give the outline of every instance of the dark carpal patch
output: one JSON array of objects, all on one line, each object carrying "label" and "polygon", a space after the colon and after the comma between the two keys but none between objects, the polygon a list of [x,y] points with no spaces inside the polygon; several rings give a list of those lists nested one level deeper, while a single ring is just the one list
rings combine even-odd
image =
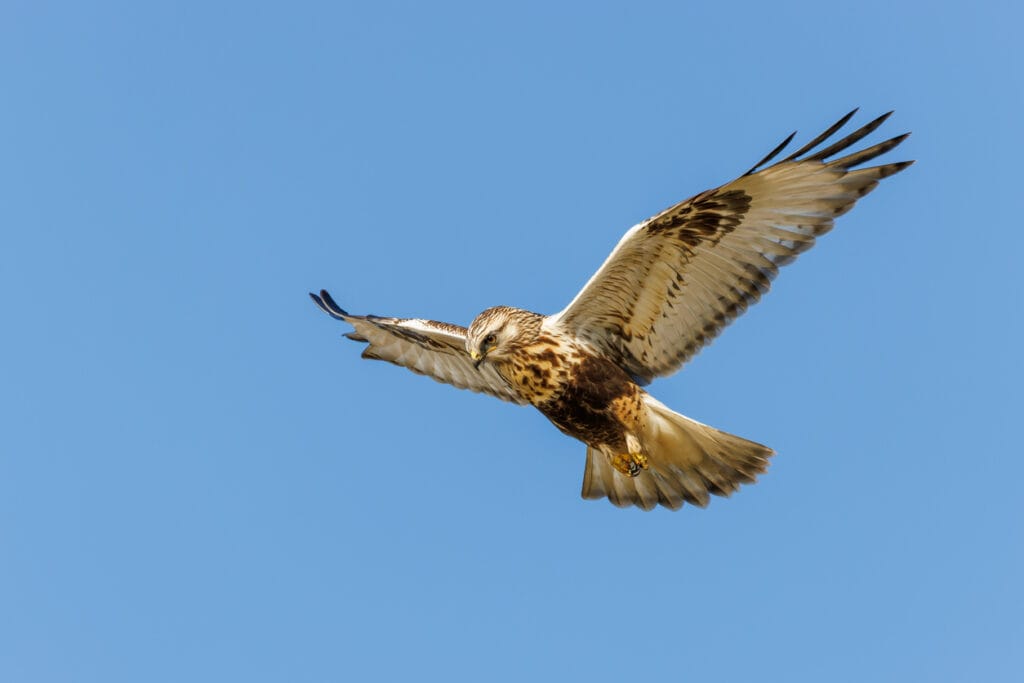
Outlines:
[{"label": "dark carpal patch", "polygon": [[676,206],[651,219],[646,228],[652,235],[676,229],[679,240],[694,248],[705,241],[715,244],[738,226],[750,208],[751,196],[741,190],[718,191],[714,190],[706,192]]}]

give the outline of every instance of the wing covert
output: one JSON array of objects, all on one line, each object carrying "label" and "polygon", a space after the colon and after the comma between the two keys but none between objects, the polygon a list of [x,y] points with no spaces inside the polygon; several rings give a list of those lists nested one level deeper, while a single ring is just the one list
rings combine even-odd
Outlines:
[{"label": "wing covert", "polygon": [[476,368],[465,349],[466,328],[452,324],[428,320],[352,315],[340,308],[325,289],[319,295],[309,294],[318,307],[333,318],[346,322],[355,327],[354,331],[346,334],[347,339],[368,343],[361,357],[387,361],[459,388],[489,394],[503,400],[521,404],[525,403],[504,381],[489,363]]},{"label": "wing covert", "polygon": [[834,226],[832,222],[877,186],[879,181],[906,168],[913,162],[899,162],[852,170],[892,149],[910,134],[902,135],[831,161],[826,159],[849,148],[882,124],[891,113],[881,116],[820,151],[815,151],[851,118],[856,109],[792,155],[762,170],[793,139],[792,135],[745,175],[716,189],[705,191],[656,215],[629,230],[597,272],[564,310],[550,318],[551,323],[604,351],[642,383],[677,370],[768,290],[780,267],[792,261]]}]

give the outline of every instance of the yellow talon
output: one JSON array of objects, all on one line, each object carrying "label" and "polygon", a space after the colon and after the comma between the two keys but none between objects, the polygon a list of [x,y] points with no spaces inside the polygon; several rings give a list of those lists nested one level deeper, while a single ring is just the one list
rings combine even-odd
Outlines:
[{"label": "yellow talon", "polygon": [[623,474],[631,477],[635,477],[639,475],[641,471],[648,468],[648,458],[642,453],[637,452],[623,455],[621,454],[614,456],[611,463],[613,467]]}]

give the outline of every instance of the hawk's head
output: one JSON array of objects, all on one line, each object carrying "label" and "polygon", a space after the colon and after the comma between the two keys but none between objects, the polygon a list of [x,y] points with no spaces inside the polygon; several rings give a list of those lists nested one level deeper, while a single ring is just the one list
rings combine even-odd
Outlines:
[{"label": "hawk's head", "polygon": [[466,339],[466,349],[478,368],[485,359],[498,360],[506,358],[517,348],[532,342],[539,333],[543,316],[525,310],[504,306],[496,306],[488,309],[479,314],[470,325]]}]

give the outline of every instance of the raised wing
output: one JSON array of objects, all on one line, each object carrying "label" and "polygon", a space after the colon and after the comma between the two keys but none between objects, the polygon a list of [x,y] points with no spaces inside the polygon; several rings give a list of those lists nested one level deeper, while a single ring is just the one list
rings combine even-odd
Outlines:
[{"label": "raised wing", "polygon": [[642,383],[675,371],[766,292],[778,269],[812,246],[816,238],[832,229],[834,218],[851,209],[857,200],[875,188],[879,181],[902,170],[914,162],[900,162],[852,170],[894,148],[910,134],[902,135],[831,161],[826,160],[845,150],[879,127],[891,113],[885,114],[824,149],[816,150],[854,115],[856,109],[799,150],[783,160],[759,171],[788,145],[795,133],[743,176],[717,189],[706,191],[660,213],[628,231],[599,270],[565,309],[551,317],[548,323],[584,339],[607,354]]},{"label": "raised wing", "polygon": [[353,340],[368,343],[361,356],[365,358],[384,360],[456,387],[489,394],[503,400],[524,404],[498,374],[490,364],[483,364],[477,369],[465,349],[466,329],[456,325],[428,320],[388,318],[369,315],[365,316],[352,315],[341,309],[325,290],[321,290],[320,295],[309,294],[317,306],[329,315],[352,325],[356,329],[345,336]]}]

